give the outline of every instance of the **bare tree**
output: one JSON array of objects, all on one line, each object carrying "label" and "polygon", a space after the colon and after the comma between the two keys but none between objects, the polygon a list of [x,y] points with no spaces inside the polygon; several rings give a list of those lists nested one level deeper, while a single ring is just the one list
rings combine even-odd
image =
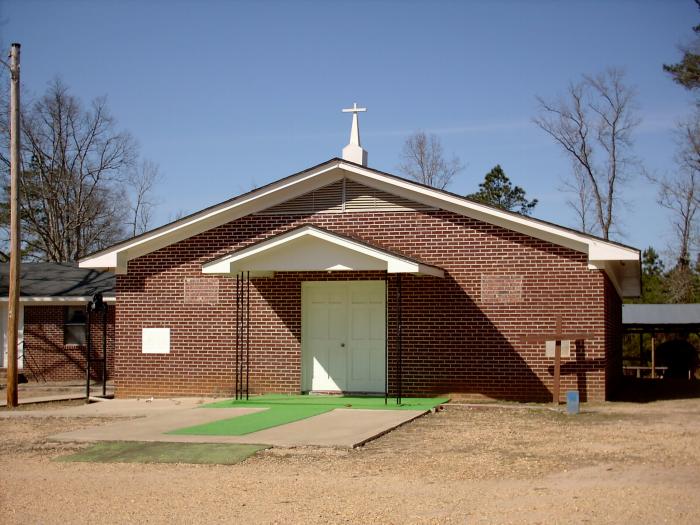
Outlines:
[{"label": "bare tree", "polygon": [[174,211],[170,213],[168,218],[168,222],[173,222],[177,221],[190,214],[186,210],[182,208],[179,208]]},{"label": "bare tree", "polygon": [[594,210],[594,204],[590,187],[587,176],[582,170],[580,164],[574,163],[573,168],[573,180],[566,178],[562,180],[562,185],[559,190],[571,194],[571,197],[567,198],[567,204],[576,212],[578,223],[578,228],[585,233],[596,233],[596,222],[593,216]]},{"label": "bare tree", "polygon": [[695,116],[679,124],[677,131],[678,151],[676,157],[678,169],[673,175],[662,178],[649,177],[659,186],[658,203],[671,212],[671,222],[676,239],[676,246],[674,250],[677,261],[677,267],[686,269],[690,267],[691,261],[691,251],[698,241],[698,209],[700,205],[700,112],[696,112]]},{"label": "bare tree", "polygon": [[154,191],[156,187],[162,180],[158,165],[148,160],[144,160],[135,167],[136,168],[129,172],[126,178],[126,185],[128,190],[131,195],[130,218],[128,226],[132,236],[135,236],[148,230],[151,225],[154,208],[158,204],[154,196]]},{"label": "bare tree", "polygon": [[[534,119],[535,124],[552,137],[575,165],[574,176],[578,173],[585,178],[592,200],[596,222],[602,236],[608,240],[617,223],[616,208],[619,186],[625,182],[631,174],[631,168],[638,164],[632,153],[632,135],[640,120],[636,117],[635,92],[624,84],[624,73],[618,69],[610,69],[596,76],[584,76],[581,82],[569,86],[566,97],[552,103],[538,97],[540,108],[540,115]],[[574,185],[577,190],[586,191],[586,186]]]},{"label": "bare tree", "polygon": [[444,189],[451,183],[453,179],[464,168],[459,159],[456,155],[449,161],[444,158],[443,149],[439,139],[435,134],[428,135],[424,132],[420,131],[408,137],[405,142],[402,154],[402,161],[398,169],[407,176],[423,184],[440,189]]},{"label": "bare tree", "polygon": [[[44,96],[22,109],[22,154],[20,198],[24,246],[26,253],[39,260],[56,261],[74,261],[93,251],[109,245],[124,237],[123,176],[131,167],[136,154],[136,144],[128,133],[115,131],[116,122],[108,112],[105,99],[95,99],[87,109],[72,95],[60,80],[52,82]],[[7,155],[0,151],[0,162],[7,166],[9,162]]]}]

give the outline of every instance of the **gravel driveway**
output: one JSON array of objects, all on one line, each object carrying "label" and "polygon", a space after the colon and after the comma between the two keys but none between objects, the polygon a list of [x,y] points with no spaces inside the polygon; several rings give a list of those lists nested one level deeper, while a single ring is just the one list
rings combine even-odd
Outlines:
[{"label": "gravel driveway", "polygon": [[58,463],[50,459],[85,445],[48,443],[47,436],[109,420],[24,417],[0,420],[0,508],[9,523],[206,523],[659,523],[698,523],[700,508],[700,400],[680,400],[642,404],[607,404],[588,407],[589,412],[574,418],[544,410],[448,407],[445,411],[420,418],[359,449],[273,449],[234,466]]}]

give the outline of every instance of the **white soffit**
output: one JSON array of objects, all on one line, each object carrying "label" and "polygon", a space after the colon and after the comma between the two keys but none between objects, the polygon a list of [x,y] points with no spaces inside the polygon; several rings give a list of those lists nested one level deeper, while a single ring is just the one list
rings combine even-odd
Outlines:
[{"label": "white soffit", "polygon": [[[79,266],[85,268],[109,269],[124,275],[129,260],[139,257],[239,218],[263,210],[322,187],[345,177],[356,182],[431,206],[463,215],[587,254],[591,268],[605,269],[622,295],[637,295],[639,291],[639,271],[640,252],[636,249],[609,242],[552,224],[507,212],[349,162],[337,158],[320,165],[207,209],[133,239],[96,253],[80,261]],[[612,266],[617,266],[618,277],[611,275]]]},{"label": "white soffit", "polygon": [[203,273],[208,274],[230,275],[242,271],[260,273],[280,271],[341,271],[346,270],[369,271],[375,270],[393,273],[408,273],[444,277],[443,270],[333,233],[313,226],[305,226],[287,232],[203,265]]}]

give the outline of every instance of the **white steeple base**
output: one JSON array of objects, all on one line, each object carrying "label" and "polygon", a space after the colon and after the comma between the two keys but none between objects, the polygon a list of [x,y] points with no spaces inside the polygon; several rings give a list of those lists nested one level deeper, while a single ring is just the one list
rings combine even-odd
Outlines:
[{"label": "white steeple base", "polygon": [[367,166],[367,151],[357,145],[353,144],[349,144],[343,148],[342,153],[342,158],[349,161],[363,166]]}]

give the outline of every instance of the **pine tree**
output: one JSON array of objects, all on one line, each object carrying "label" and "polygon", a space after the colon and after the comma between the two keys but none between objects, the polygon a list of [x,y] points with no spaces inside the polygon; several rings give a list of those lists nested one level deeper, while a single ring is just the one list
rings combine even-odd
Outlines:
[{"label": "pine tree", "polygon": [[642,293],[639,302],[644,303],[668,303],[666,293],[666,284],[664,264],[657,252],[652,246],[643,251],[642,258]]},{"label": "pine tree", "polygon": [[[682,49],[684,54],[680,62],[675,64],[663,64],[664,71],[670,73],[674,81],[689,90],[697,90],[700,86],[700,56],[697,52],[700,48],[700,25],[697,25],[692,28],[696,36],[695,42],[691,46],[687,46]],[[700,8],[700,0],[695,0],[698,7]]]},{"label": "pine tree", "polygon": [[473,194],[467,195],[467,198],[486,204],[510,211],[514,211],[528,216],[539,201],[537,199],[527,200],[525,190],[518,186],[513,186],[510,180],[506,175],[500,165],[496,165],[491,171],[486,174],[483,182],[479,184],[479,191]]}]

